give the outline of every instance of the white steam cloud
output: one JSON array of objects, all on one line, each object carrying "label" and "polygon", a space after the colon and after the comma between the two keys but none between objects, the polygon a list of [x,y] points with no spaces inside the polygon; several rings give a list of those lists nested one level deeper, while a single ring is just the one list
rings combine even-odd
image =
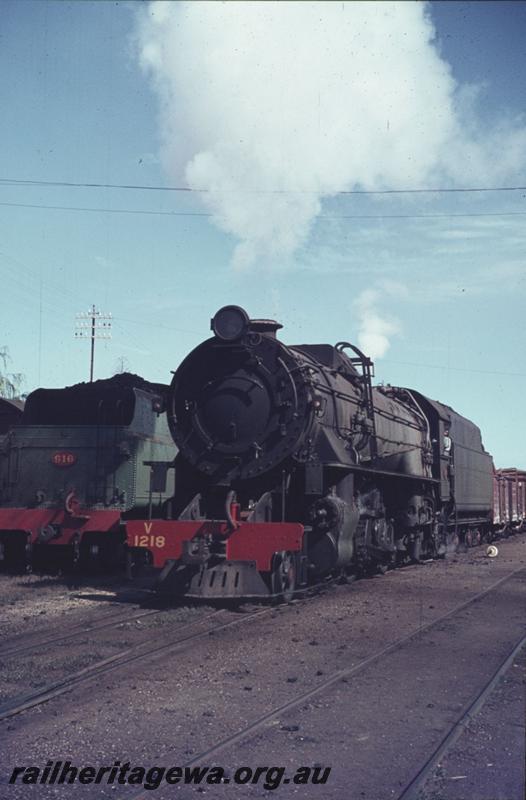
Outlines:
[{"label": "white steam cloud", "polygon": [[401,325],[395,317],[388,317],[379,311],[379,305],[383,298],[398,299],[406,296],[407,292],[402,285],[386,281],[380,286],[363,290],[354,302],[353,307],[358,320],[359,327],[358,336],[358,344],[363,353],[373,360],[383,357],[389,349],[391,342],[391,337],[401,332]]},{"label": "white steam cloud", "polygon": [[434,29],[425,4],[400,2],[302,3],[292,2],[152,2],[138,16],[138,50],[141,63],[159,95],[163,162],[171,178],[208,191],[201,197],[219,228],[238,239],[233,262],[242,267],[263,258],[287,256],[305,242],[323,199],[344,188],[410,187],[447,180],[497,181],[526,160],[526,132],[519,122],[508,121],[490,132],[477,122],[475,93],[456,84],[434,41]]}]

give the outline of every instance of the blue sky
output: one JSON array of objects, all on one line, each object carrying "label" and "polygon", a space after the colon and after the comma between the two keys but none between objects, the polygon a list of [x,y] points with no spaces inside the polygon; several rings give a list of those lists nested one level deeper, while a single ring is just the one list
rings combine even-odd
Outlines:
[{"label": "blue sky", "polygon": [[[385,351],[376,360],[376,379],[415,388],[450,405],[479,424],[498,466],[526,467],[525,392],[526,192],[342,195],[336,189],[370,188],[377,190],[420,187],[526,186],[524,128],[526,3],[431,3],[427,23],[417,15],[397,24],[408,3],[395,6],[392,16],[374,21],[386,4],[376,4],[360,38],[366,60],[381,33],[398,53],[398,36],[413,36],[405,61],[384,63],[380,53],[371,70],[414,73],[413,52],[421,47],[420,86],[402,119],[397,102],[386,117],[387,140],[372,127],[373,112],[386,100],[368,76],[365,93],[351,95],[352,148],[332,161],[325,125],[332,113],[331,96],[342,91],[342,81],[317,94],[319,109],[313,117],[292,97],[286,79],[279,97],[256,82],[262,77],[220,55],[259,34],[253,18],[207,20],[206,6],[176,25],[180,8],[151,28],[146,4],[101,2],[4,2],[0,5],[1,179],[183,187],[188,179],[224,180],[224,152],[237,184],[217,194],[0,184],[1,345],[10,348],[12,370],[25,373],[25,390],[88,379],[89,343],[74,340],[75,314],[94,305],[114,315],[112,341],[96,343],[96,377],[111,375],[122,357],[136,373],[165,382],[187,352],[208,334],[210,317],[223,303],[239,303],[252,315],[276,317],[284,324],[284,342],[367,340]],[[330,76],[335,68],[330,17],[322,30],[311,29],[303,17],[298,38],[321,43],[318,55]],[[265,23],[275,36],[273,57],[281,66],[280,40],[287,44],[294,21],[274,8]],[[443,130],[462,125],[462,133],[433,143],[436,128],[443,123],[441,96],[458,104]],[[253,149],[267,154],[276,171],[258,170],[254,193],[246,177]],[[204,78],[209,51],[219,54],[211,97]],[[243,144],[237,164],[232,142],[240,129],[257,138]],[[295,208],[273,189],[302,190]],[[268,144],[261,141],[261,125],[251,126],[263,106]],[[320,80],[314,60],[304,84],[310,90]],[[244,240],[250,253],[247,263],[236,264],[236,251]],[[235,93],[222,95],[221,68],[226,60],[225,74]],[[292,106],[293,148],[283,119]],[[427,164],[426,141],[436,148],[436,159]],[[255,83],[248,103],[244,82],[253,75]],[[424,42],[427,24],[432,25],[433,43]],[[355,62],[341,61],[347,76]],[[220,127],[224,148],[215,147]],[[213,13],[231,13],[217,3]],[[413,169],[412,153],[423,162]],[[279,154],[272,138],[279,132]]]}]

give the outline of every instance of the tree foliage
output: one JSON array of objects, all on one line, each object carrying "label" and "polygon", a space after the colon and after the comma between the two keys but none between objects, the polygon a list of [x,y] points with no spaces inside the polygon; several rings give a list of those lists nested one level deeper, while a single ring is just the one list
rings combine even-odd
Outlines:
[{"label": "tree foliage", "polygon": [[8,372],[8,364],[11,360],[8,347],[0,347],[0,397],[12,399],[20,396],[20,392],[24,377],[22,373]]}]

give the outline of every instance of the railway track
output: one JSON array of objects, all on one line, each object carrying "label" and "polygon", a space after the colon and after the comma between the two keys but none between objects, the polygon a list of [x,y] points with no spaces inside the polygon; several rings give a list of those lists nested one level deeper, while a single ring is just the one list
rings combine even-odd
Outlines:
[{"label": "railway track", "polygon": [[[341,682],[346,682],[386,656],[404,648],[409,643],[476,604],[504,584],[510,581],[521,573],[526,574],[526,567],[520,567],[493,583],[489,587],[442,615],[384,646],[353,665],[333,672],[309,690],[299,693],[288,701],[255,718],[251,723],[216,742],[210,747],[201,751],[182,763],[182,767],[191,767],[204,764],[211,765],[218,763],[214,760],[225,751],[250,739],[283,715],[300,707],[317,696],[322,694]],[[526,643],[526,637],[522,637],[491,678],[478,693],[476,698],[470,701],[453,727],[444,735],[442,742],[399,796],[397,800],[415,800],[419,787],[437,760],[456,740],[469,720],[477,711],[518,652]],[[151,793],[143,789],[129,795],[130,800],[146,800]]]},{"label": "railway track", "polygon": [[[424,635],[431,631],[431,639],[437,639],[433,629],[440,631],[444,622],[450,621],[443,630],[449,630],[455,616],[468,609],[458,624],[460,633],[467,621],[485,614],[500,602],[498,598],[519,591],[526,568],[524,564],[510,571],[470,598],[432,620],[415,628],[384,646],[376,646],[373,652],[365,652],[357,663],[325,674],[316,684],[305,691],[301,691],[260,715],[256,712],[252,720],[245,718],[244,726],[229,732],[219,731],[209,748],[210,739],[200,741],[199,753],[181,757],[180,765],[184,767],[218,763],[222,753],[229,762],[234,752],[245,753],[257,746],[259,751],[266,752],[267,742],[272,746],[274,732],[279,730],[274,726],[278,719],[292,711],[303,714],[302,706],[310,705],[308,701],[326,693],[329,697],[311,705],[310,709],[323,707],[332,696],[342,699],[341,692],[350,697],[350,693],[371,678],[368,668],[376,664],[375,671],[384,674],[393,662],[384,658],[399,651],[395,658],[411,662],[430,637]],[[264,607],[233,620],[231,614],[225,620],[225,611],[216,611],[206,617],[181,626],[168,641],[158,642],[153,649],[150,642],[131,648],[75,674],[64,680],[26,696],[20,696],[0,706],[0,719],[6,719],[73,690],[78,686],[122,668],[130,663],[170,654],[171,650],[186,649],[186,644],[276,610],[271,607]],[[485,686],[473,685],[470,701],[466,703],[466,693],[455,711],[456,720],[442,721],[442,731],[426,749],[422,748],[419,756],[405,773],[404,789],[401,780],[392,796],[400,800],[415,800],[418,790],[435,764],[453,744],[482,705],[518,650],[526,643],[523,636],[510,654],[501,649],[498,667],[496,658],[491,665],[492,675],[488,681],[489,668],[483,676]],[[131,800],[146,800],[152,793],[141,788],[134,792],[131,785],[126,795]],[[282,611],[297,609],[304,604],[300,601],[289,607],[283,607]],[[330,692],[341,682],[342,686],[337,689],[337,694]],[[416,649],[406,646],[414,640]],[[253,763],[244,755],[244,763]],[[336,797],[341,795],[328,793],[327,797]],[[510,645],[519,636],[509,639]],[[110,615],[106,615],[106,623],[110,622]],[[355,675],[352,685],[346,686]],[[192,794],[192,788],[188,786],[188,794]],[[199,629],[201,625],[206,625],[206,630]],[[477,604],[485,598],[484,602],[477,608]],[[231,751],[238,745],[240,751]],[[450,635],[442,632],[442,637]],[[219,791],[218,798],[224,795]],[[503,592],[498,587],[505,587]]]},{"label": "railway track", "polygon": [[223,630],[242,624],[270,612],[272,608],[264,608],[231,618],[223,623],[181,636],[182,631],[200,626],[224,613],[220,608],[198,620],[182,625],[178,630],[178,635],[152,647],[150,641],[140,643],[69,675],[63,679],[47,685],[36,691],[17,696],[0,705],[0,721],[12,717],[32,708],[39,706],[70,691],[76,687],[135,662],[142,661],[162,653],[169,653],[189,643],[218,633]]},{"label": "railway track", "polygon": [[398,796],[397,800],[417,800],[421,787],[436,766],[454,745],[466,729],[469,723],[481,709],[500,680],[504,676],[526,644],[526,635],[513,647],[511,652],[502,662],[487,683],[481,688],[476,697],[465,706],[456,722],[444,736],[441,742],[414,777],[405,787]]},{"label": "railway track", "polygon": [[[33,632],[21,637],[12,637],[0,650],[0,659],[17,656],[35,649],[62,643],[83,635],[123,624],[161,613],[166,608],[157,608],[148,610],[138,609],[131,613],[119,611],[106,614],[73,625],[67,631],[51,637],[47,633]],[[316,594],[329,590],[342,580],[337,577],[332,577],[296,591],[293,598],[297,601],[302,601]],[[393,574],[400,571],[415,570],[420,568],[421,564],[412,563],[400,566],[387,574]],[[357,576],[348,576],[344,581],[349,583],[353,582]]]},{"label": "railway track", "polygon": [[[76,624],[70,627],[66,632],[62,631],[59,635],[51,636],[47,633],[32,633],[25,637],[17,637],[9,647],[9,641],[6,648],[0,648],[0,659],[9,658],[40,648],[62,643],[87,634],[138,620],[161,613],[164,609],[159,608],[148,610],[136,610],[132,613],[119,611],[119,612],[106,614],[95,620]],[[21,638],[22,644],[17,643]]]},{"label": "railway track", "polygon": [[[76,686],[137,661],[141,661],[158,654],[171,651],[189,642],[218,633],[223,630],[250,620],[274,612],[275,606],[256,607],[256,609],[212,628],[172,639],[152,648],[149,641],[144,641],[49,684],[35,691],[16,696],[0,704],[0,721],[17,715],[25,711],[43,704],[70,691]],[[152,609],[131,614],[113,613],[104,615],[102,619],[93,622],[79,624],[66,633],[55,637],[42,638],[13,648],[0,651],[0,658],[11,658],[35,649],[63,643],[76,637],[88,634],[159,613],[166,609]],[[335,580],[325,581],[301,591],[293,603],[294,608],[304,603],[314,594],[323,592],[336,584]],[[178,632],[201,625],[221,614],[230,613],[222,609],[217,609],[209,614],[179,627]]]},{"label": "railway track", "polygon": [[[73,673],[58,681],[49,684],[36,691],[17,696],[0,704],[0,721],[47,702],[71,690],[76,686],[137,661],[165,652],[169,652],[188,642],[212,635],[230,627],[241,624],[251,619],[271,613],[275,610],[274,606],[261,607],[209,629],[173,639],[151,648],[149,641],[139,643],[127,649]],[[80,636],[160,613],[165,608],[158,608],[131,614],[113,613],[105,615],[102,619],[76,626],[65,634],[50,638],[44,638],[9,649],[0,651],[0,658],[14,657],[37,648],[59,644]],[[311,586],[301,592],[294,602],[294,607],[307,601],[313,594],[325,591],[335,584],[336,579]],[[190,622],[179,627],[178,632],[200,625],[221,614],[230,613],[222,609],[217,609],[198,620]]]},{"label": "railway track", "polygon": [[[76,623],[65,630],[61,622],[61,632],[55,635],[49,635],[57,629],[49,626],[46,631],[32,631],[28,633],[9,637],[0,647],[0,659],[14,657],[34,650],[65,642],[81,636],[144,618],[156,615],[176,606],[170,604],[170,598],[148,591],[147,601],[151,605],[156,604],[155,608],[146,609],[142,606],[137,608],[138,602],[133,611],[114,610]],[[340,578],[334,576],[295,591],[293,601],[302,602],[315,595],[329,590],[341,582]],[[268,597],[270,602],[278,600],[279,595],[273,595]],[[350,583],[354,581],[356,577],[348,577],[345,582]],[[245,604],[251,601],[247,600]]]}]

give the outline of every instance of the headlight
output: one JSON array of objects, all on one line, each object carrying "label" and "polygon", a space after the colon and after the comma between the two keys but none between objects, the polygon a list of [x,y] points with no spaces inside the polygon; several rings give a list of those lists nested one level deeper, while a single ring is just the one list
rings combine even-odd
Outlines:
[{"label": "headlight", "polygon": [[230,305],[222,308],[217,312],[211,321],[211,327],[216,337],[226,342],[230,342],[239,339],[245,334],[248,329],[250,319],[247,313],[241,307]]}]

